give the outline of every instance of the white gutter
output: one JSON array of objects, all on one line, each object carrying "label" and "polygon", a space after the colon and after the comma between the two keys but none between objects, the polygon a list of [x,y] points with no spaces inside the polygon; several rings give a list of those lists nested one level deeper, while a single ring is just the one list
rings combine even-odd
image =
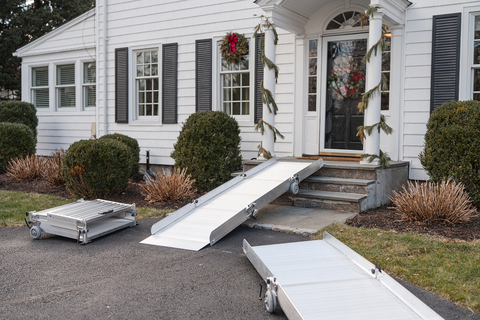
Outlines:
[{"label": "white gutter", "polygon": [[107,118],[108,114],[107,109],[108,105],[107,96],[107,41],[108,43],[107,34],[107,0],[103,0],[103,99],[104,107],[103,105],[104,117],[104,130],[103,135],[108,134],[108,120]]}]

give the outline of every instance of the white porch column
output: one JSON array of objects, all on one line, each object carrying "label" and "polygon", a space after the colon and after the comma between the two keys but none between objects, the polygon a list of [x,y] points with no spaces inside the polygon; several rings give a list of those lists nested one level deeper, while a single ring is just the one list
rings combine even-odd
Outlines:
[{"label": "white porch column", "polygon": [[[370,62],[367,62],[366,71],[367,76],[366,83],[366,92],[377,86],[381,80],[382,54],[381,48],[379,47],[376,56],[374,51],[371,56]],[[368,106],[365,111],[364,120],[364,126],[370,126],[380,122],[381,108],[381,92],[377,90],[370,98]],[[383,13],[377,11],[370,19],[369,24],[369,49],[378,42],[382,35]],[[379,155],[380,151],[380,135],[375,127],[371,135],[366,134],[365,145],[365,153],[373,155]],[[378,158],[372,160],[372,164],[378,165],[380,162]],[[366,164],[370,163],[366,159],[361,161],[362,164]]]},{"label": "white porch column", "polygon": [[[265,32],[265,56],[269,59],[275,64],[275,52],[274,35],[272,29],[267,29]],[[271,153],[272,157],[275,157],[274,146],[274,137],[273,132],[268,126],[264,125],[265,131],[262,140],[262,144],[263,148]],[[269,90],[275,99],[275,73],[274,69],[270,70],[266,65],[264,68],[264,81],[263,79],[264,88]],[[263,120],[269,124],[274,127],[275,125],[275,117],[273,111],[273,106],[270,106],[271,112],[266,104],[263,104]],[[263,154],[258,158],[264,159]]]}]

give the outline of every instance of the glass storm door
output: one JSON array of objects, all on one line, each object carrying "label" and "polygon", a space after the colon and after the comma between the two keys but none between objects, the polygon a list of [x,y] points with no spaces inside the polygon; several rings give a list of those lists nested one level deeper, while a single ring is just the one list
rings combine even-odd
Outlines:
[{"label": "glass storm door", "polygon": [[361,94],[365,92],[365,65],[362,61],[367,49],[367,39],[357,39],[353,40],[328,41],[326,46],[327,54],[327,67],[325,115],[325,135],[324,139],[325,143],[325,149],[363,150],[363,146],[360,140],[356,135],[358,126],[362,126],[364,122],[364,117],[363,113],[359,113],[357,106],[361,99]]}]

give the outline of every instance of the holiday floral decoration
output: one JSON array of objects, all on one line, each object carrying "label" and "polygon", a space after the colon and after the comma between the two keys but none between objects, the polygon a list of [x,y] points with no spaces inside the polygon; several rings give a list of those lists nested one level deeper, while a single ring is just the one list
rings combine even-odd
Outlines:
[{"label": "holiday floral decoration", "polygon": [[335,64],[329,77],[328,84],[329,89],[331,89],[333,97],[340,100],[347,99],[356,99],[362,93],[365,86],[365,74],[357,61],[345,61],[345,63],[341,63]]},{"label": "holiday floral decoration", "polygon": [[247,39],[241,34],[232,32],[226,34],[224,38],[222,38],[220,45],[220,49],[223,60],[230,64],[235,63],[239,63],[241,56],[248,54],[248,49],[249,45]]}]

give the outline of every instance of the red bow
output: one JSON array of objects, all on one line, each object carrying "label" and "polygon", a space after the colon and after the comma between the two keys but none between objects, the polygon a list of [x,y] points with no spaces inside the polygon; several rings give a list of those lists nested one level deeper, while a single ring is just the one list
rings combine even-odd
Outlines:
[{"label": "red bow", "polygon": [[230,50],[231,52],[235,52],[235,45],[237,42],[238,41],[238,37],[234,35],[236,34],[234,32],[232,35],[228,37],[228,43],[230,43]]}]

